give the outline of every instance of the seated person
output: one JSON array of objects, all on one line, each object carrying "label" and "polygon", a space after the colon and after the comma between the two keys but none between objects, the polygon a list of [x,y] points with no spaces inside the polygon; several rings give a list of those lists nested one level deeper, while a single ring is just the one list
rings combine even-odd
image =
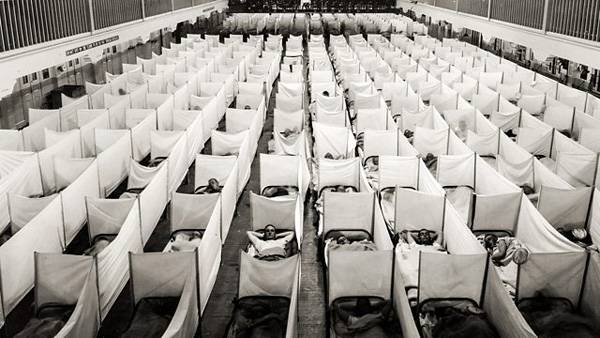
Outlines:
[{"label": "seated person", "polygon": [[198,231],[193,231],[189,232],[185,231],[180,231],[170,238],[171,246],[169,252],[192,251],[196,249],[200,245],[202,237],[202,233]]},{"label": "seated person", "polygon": [[[358,333],[369,331],[369,333],[375,333],[370,331],[375,328],[388,321],[392,311],[391,303],[387,300],[371,299],[362,296],[361,298],[336,301],[332,309],[332,316],[334,320],[334,329],[337,334],[343,336],[349,335],[351,336]],[[385,335],[382,328],[378,328],[377,332],[382,331],[381,333]]]},{"label": "seated person", "polygon": [[201,186],[196,189],[194,193],[197,194],[206,194],[219,193],[222,191],[223,187],[219,185],[219,181],[215,178],[210,178],[207,185],[205,186]]},{"label": "seated person", "polygon": [[294,237],[294,231],[286,231],[278,234],[275,225],[269,224],[264,227],[263,233],[251,231],[246,232],[251,243],[251,245],[248,249],[248,253],[255,257],[260,259],[285,258],[291,256],[291,248],[290,243]]}]

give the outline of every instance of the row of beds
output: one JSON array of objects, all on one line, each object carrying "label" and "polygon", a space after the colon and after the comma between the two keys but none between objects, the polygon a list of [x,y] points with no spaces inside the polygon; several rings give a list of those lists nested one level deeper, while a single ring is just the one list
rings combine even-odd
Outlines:
[{"label": "row of beds", "polygon": [[[370,156],[362,162],[369,182],[378,191],[380,204],[387,225],[402,261],[399,267],[406,285],[406,292],[416,320],[420,325],[422,334],[426,337],[445,337],[449,333],[463,332],[456,336],[470,337],[487,337],[498,336],[497,331],[489,321],[484,310],[471,300],[430,300],[421,304],[417,303],[419,263],[419,251],[446,252],[445,248],[435,239],[441,238],[440,234],[425,229],[402,234],[394,234],[394,215],[395,187],[378,187],[378,156]],[[569,300],[564,298],[552,298],[541,296],[518,301],[517,307],[537,334],[546,334],[561,331],[555,323],[581,325],[579,328],[589,328],[593,333],[593,325],[584,317],[577,313],[577,310]],[[505,232],[476,232],[477,237],[485,248],[492,254],[493,261],[509,294],[514,298],[517,278],[518,264],[524,263],[523,257],[515,258],[516,249],[527,250],[511,233]],[[325,235],[325,258],[327,249],[340,249],[345,245],[329,245],[343,234],[348,250],[377,250],[369,234],[356,234],[331,232]],[[466,213],[470,208],[474,191],[471,186],[444,187],[449,201],[461,212]],[[428,153],[422,160],[435,177],[437,168],[437,156]],[[584,247],[592,244],[589,234],[583,239],[573,237],[572,232],[560,231],[567,238]],[[364,143],[363,133],[357,135],[356,156],[361,155]],[[530,186],[523,186],[524,191],[534,203],[538,196]],[[404,135],[411,144],[414,133],[410,130],[405,130]],[[357,191],[356,187],[337,187],[335,191]],[[419,233],[427,232],[427,242],[420,241]],[[483,158],[495,167],[495,156]],[[497,247],[500,242],[504,243],[505,249],[499,253]],[[395,121],[402,116],[398,114],[393,117]],[[415,189],[411,187],[400,187],[400,189]],[[387,101],[388,109],[392,102]],[[466,328],[460,327],[469,322]],[[508,136],[513,136],[509,131]]]},{"label": "row of beds", "polygon": [[[575,326],[589,328],[592,333],[595,327],[586,318],[582,316],[568,299],[544,297],[540,294],[539,297],[522,299],[516,305],[536,333],[553,333],[553,331],[561,331],[553,322],[558,321],[563,325],[571,323]],[[527,254],[518,258],[514,256],[515,249],[528,250],[511,233],[504,231],[479,231],[474,233],[481,243],[492,256],[492,260],[508,293],[514,298],[516,294],[517,273],[518,265],[526,262]],[[427,336],[438,337],[441,333],[430,327],[430,323],[442,323],[444,327],[453,327],[452,322],[456,322],[456,310],[481,319],[485,319],[485,312],[468,299],[458,301],[440,301],[442,307],[434,309],[435,314],[432,319],[432,304],[423,304],[420,308],[420,323],[429,326]],[[446,251],[438,243],[428,244],[417,243],[412,247],[399,236],[395,236],[403,258],[408,258],[402,272],[405,281],[411,281],[406,288],[411,306],[416,306],[416,282],[418,278],[418,252],[423,251]],[[393,233],[394,225],[394,197],[396,187],[378,187],[378,156],[370,156],[364,160],[363,165],[371,185],[379,191],[379,201],[388,227]],[[445,186],[444,190],[448,199],[461,215],[467,215],[472,203],[474,189],[469,186]],[[584,236],[576,236],[574,231],[557,229],[563,236],[584,248],[592,246],[591,234],[585,232]],[[434,177],[436,176],[437,166],[437,156],[428,154],[422,159]],[[520,187],[532,202],[536,203],[539,196],[531,186],[525,185]],[[364,141],[360,134],[357,138],[357,154],[361,153]],[[487,162],[495,168],[495,155],[481,156]],[[404,136],[412,143],[413,132],[405,129]],[[502,255],[498,255],[497,246],[501,241],[505,247]],[[484,327],[493,328],[489,323],[478,328],[482,332],[491,332]],[[516,137],[508,130],[507,136]],[[543,161],[545,156],[535,156]],[[400,187],[400,189],[414,189],[411,187]],[[453,311],[448,311],[448,307],[452,307]],[[396,114],[395,120],[401,116]],[[439,234],[433,234],[434,239]]]}]

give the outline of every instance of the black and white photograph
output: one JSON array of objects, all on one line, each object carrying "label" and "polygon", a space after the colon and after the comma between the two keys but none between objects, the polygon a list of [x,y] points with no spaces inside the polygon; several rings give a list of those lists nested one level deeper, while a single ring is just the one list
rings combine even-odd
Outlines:
[{"label": "black and white photograph", "polygon": [[0,0],[0,338],[600,338],[600,0]]}]

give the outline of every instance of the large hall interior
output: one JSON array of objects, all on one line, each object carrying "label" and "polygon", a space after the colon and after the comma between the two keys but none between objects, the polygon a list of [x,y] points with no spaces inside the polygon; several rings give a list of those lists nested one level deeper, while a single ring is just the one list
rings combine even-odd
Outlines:
[{"label": "large hall interior", "polygon": [[536,338],[600,338],[600,0],[1,0],[0,5],[0,338],[224,337],[229,338]]}]

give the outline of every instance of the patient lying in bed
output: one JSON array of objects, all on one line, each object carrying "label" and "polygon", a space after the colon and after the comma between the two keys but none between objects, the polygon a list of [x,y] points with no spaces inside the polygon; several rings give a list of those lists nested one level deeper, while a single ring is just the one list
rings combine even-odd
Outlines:
[{"label": "patient lying in bed", "polygon": [[195,189],[194,193],[197,194],[208,194],[217,193],[221,192],[223,188],[219,183],[219,181],[215,178],[210,178],[208,181],[206,186],[199,186],[199,187]]},{"label": "patient lying in bed", "polygon": [[404,230],[400,234],[397,248],[401,264],[398,265],[406,288],[409,301],[411,306],[416,305],[417,295],[419,267],[419,256],[420,252],[445,252],[445,249],[441,246],[442,241],[441,237],[436,232],[425,229],[417,231],[408,231]]},{"label": "patient lying in bed", "polygon": [[364,167],[366,174],[367,179],[371,185],[375,190],[378,190],[379,182],[379,173],[378,175],[379,167],[379,156],[370,156],[365,160]]},{"label": "patient lying in bed", "polygon": [[135,314],[126,332],[121,335],[121,338],[135,338],[139,337],[152,338],[158,338],[163,336],[169,325],[176,311],[179,301],[179,297],[163,297],[159,298],[144,298],[136,304]]},{"label": "patient lying in bed", "polygon": [[598,248],[593,245],[592,239],[588,231],[584,227],[578,226],[580,227],[572,227],[557,228],[558,231],[567,239],[583,248],[596,249]]},{"label": "patient lying in bed", "polygon": [[511,297],[515,297],[516,291],[516,283],[518,266],[526,262],[528,258],[529,252],[521,242],[516,238],[507,236],[503,237],[499,237],[494,234],[484,234],[477,237],[487,251],[490,253],[493,263],[496,267],[500,277],[506,289]]},{"label": "patient lying in bed", "polygon": [[500,337],[495,329],[489,321],[484,310],[471,301],[467,300],[449,300],[428,301],[423,305],[419,314],[419,321],[422,328],[423,337],[427,338],[448,337],[491,338]]},{"label": "patient lying in bed", "polygon": [[[300,131],[296,128],[290,129],[288,128],[283,131],[278,132],[283,138],[283,142],[288,145],[293,145],[297,140],[300,135]],[[268,142],[268,152],[273,154],[276,150],[275,143],[275,141],[272,137]]]},{"label": "patient lying in bed", "polygon": [[298,194],[298,188],[294,186],[272,186],[264,189],[262,193],[263,196],[271,198],[286,196],[285,197],[295,198]]},{"label": "patient lying in bed", "polygon": [[262,232],[248,231],[247,235],[250,241],[250,244],[247,251],[251,255],[256,258],[270,261],[282,259],[291,256],[294,252],[292,242],[295,237],[294,231],[286,231],[278,233],[276,227],[269,223],[263,230]]},{"label": "patient lying in bed", "polygon": [[29,320],[23,330],[14,336],[16,338],[48,338],[55,337],[58,332],[63,328],[73,312],[74,306],[50,306],[41,309],[39,314],[35,317]]},{"label": "patient lying in bed", "polygon": [[539,198],[539,193],[534,190],[534,188],[530,187],[527,183],[520,187],[522,188],[523,192],[531,202],[535,205],[536,205]]},{"label": "patient lying in bed", "polygon": [[526,298],[519,302],[518,307],[526,320],[538,337],[570,337],[587,338],[598,337],[600,333],[598,323],[594,323],[592,319],[581,315],[567,298],[556,297],[544,297],[541,292],[536,292],[535,296],[531,298]]},{"label": "patient lying in bed", "polygon": [[202,233],[199,231],[179,231],[171,237],[170,242],[170,246],[168,252],[192,251],[199,247],[201,243],[202,237]]},{"label": "patient lying in bed", "polygon": [[96,256],[108,246],[116,236],[117,235],[98,235],[94,240],[94,242],[92,246],[84,252],[84,255],[91,256]]},{"label": "patient lying in bed", "polygon": [[399,327],[392,325],[394,321],[392,317],[393,313],[390,301],[381,299],[376,297],[347,297],[334,301],[331,311],[331,316],[336,337],[401,337]]},{"label": "patient lying in bed", "polygon": [[329,250],[358,251],[373,251],[377,250],[376,244],[372,241],[367,233],[360,231],[332,231],[327,234],[325,242],[324,251],[325,262],[328,266],[328,254]]},{"label": "patient lying in bed", "polygon": [[245,297],[238,300],[232,317],[232,321],[226,337],[229,338],[281,338],[285,337],[290,303],[289,299],[281,297]]}]

